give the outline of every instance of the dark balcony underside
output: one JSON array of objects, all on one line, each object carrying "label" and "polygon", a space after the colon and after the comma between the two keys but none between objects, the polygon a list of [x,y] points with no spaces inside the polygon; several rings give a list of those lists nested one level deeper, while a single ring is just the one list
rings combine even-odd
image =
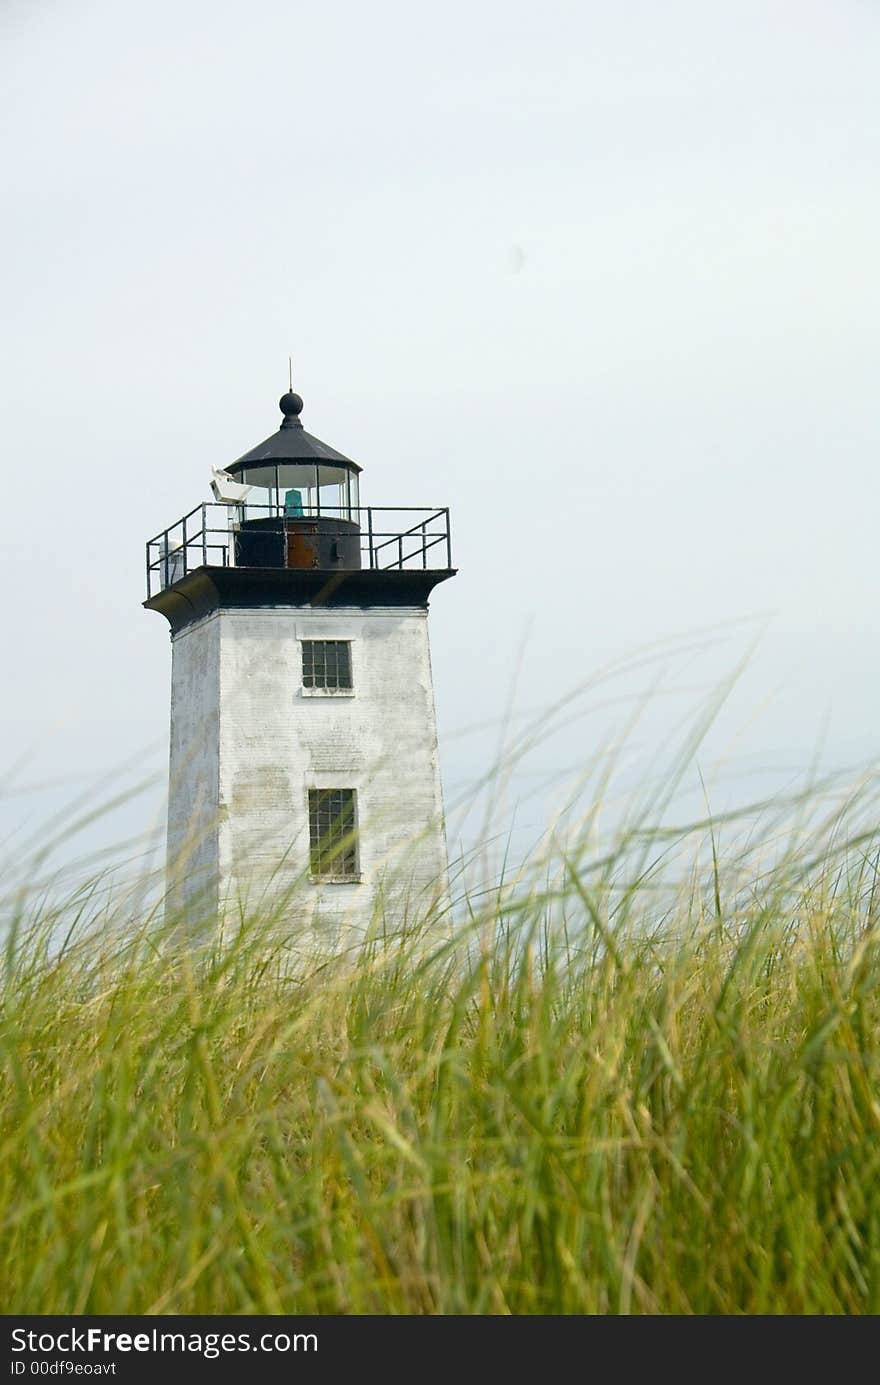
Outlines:
[{"label": "dark balcony underside", "polygon": [[366,569],[326,571],[311,569],[298,570],[273,568],[201,566],[143,602],[145,608],[157,611],[167,618],[173,634],[218,609],[250,609],[297,606],[322,607],[355,606],[365,608],[378,606],[427,608],[430,593],[436,585],[455,575],[456,569]]}]

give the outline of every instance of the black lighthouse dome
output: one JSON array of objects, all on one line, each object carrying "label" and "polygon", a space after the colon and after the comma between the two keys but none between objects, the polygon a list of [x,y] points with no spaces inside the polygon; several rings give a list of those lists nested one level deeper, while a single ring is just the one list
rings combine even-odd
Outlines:
[{"label": "black lighthouse dome", "polygon": [[[228,472],[248,484],[263,486],[271,481],[269,473],[276,464],[292,464],[313,465],[357,475],[361,470],[359,465],[304,429],[300,417],[304,406],[301,395],[289,390],[280,398],[279,405],[283,418],[278,431],[241,456],[227,468]],[[319,477],[318,484],[331,484],[341,478],[328,476]]]}]

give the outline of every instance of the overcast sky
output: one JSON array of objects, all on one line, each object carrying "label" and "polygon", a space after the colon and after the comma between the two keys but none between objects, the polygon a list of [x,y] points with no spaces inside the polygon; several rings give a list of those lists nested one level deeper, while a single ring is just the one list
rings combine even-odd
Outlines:
[{"label": "overcast sky", "polygon": [[[713,766],[782,778],[810,760],[818,743],[828,764],[870,763],[878,754],[877,517],[880,190],[880,9],[870,0],[631,0],[322,3],[167,0],[0,0],[2,375],[4,674],[3,764],[33,752],[11,782],[86,781],[124,762],[162,766],[167,739],[170,651],[165,620],[143,610],[143,541],[208,496],[208,475],[274,430],[290,352],[307,428],[362,464],[364,503],[450,505],[458,577],[435,593],[430,620],[447,792],[485,768],[498,731],[461,732],[501,717],[516,672],[514,711],[541,707],[603,666],[661,642],[704,642],[698,654],[669,653],[664,687],[638,735],[645,755],[752,648],[750,663],[712,739]],[[619,677],[523,775],[575,771],[615,730],[609,698],[642,692],[659,667]],[[42,812],[52,797],[30,794],[14,811]]]}]

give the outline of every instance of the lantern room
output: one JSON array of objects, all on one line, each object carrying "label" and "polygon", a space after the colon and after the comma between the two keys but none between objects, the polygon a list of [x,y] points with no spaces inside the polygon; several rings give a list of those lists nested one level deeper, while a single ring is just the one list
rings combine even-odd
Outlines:
[{"label": "lantern room", "polygon": [[225,472],[240,488],[235,561],[238,566],[280,566],[290,568],[361,567],[360,540],[359,465],[304,430],[300,417],[304,400],[291,390],[278,401],[284,419],[277,432],[229,466]]}]

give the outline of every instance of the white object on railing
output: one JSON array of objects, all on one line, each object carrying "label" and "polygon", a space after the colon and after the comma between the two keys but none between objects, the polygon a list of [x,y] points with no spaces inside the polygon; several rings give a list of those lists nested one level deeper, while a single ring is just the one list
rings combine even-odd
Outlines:
[{"label": "white object on railing", "polygon": [[233,505],[241,503],[253,488],[251,485],[246,485],[239,482],[226,471],[212,467],[212,475],[211,486],[216,502]]},{"label": "white object on railing", "polygon": [[158,544],[160,586],[162,590],[180,580],[185,574],[186,567],[184,546],[179,542],[170,543],[165,539],[161,539]]}]

